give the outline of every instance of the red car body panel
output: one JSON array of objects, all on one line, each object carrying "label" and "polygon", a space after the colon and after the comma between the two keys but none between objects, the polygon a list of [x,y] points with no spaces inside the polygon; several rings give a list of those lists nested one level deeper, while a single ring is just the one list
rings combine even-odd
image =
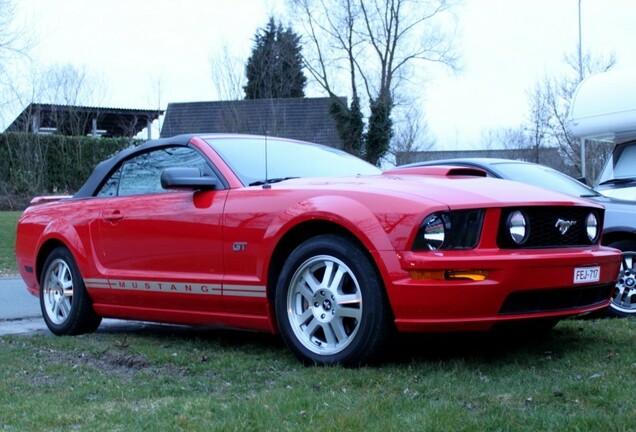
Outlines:
[{"label": "red car body panel", "polygon": [[[30,293],[39,295],[38,277],[46,251],[54,244],[64,244],[74,256],[96,311],[100,316],[196,325],[214,325],[277,332],[272,302],[276,281],[269,279],[276,248],[299,226],[321,222],[355,238],[369,251],[384,284],[398,331],[448,331],[487,330],[498,322],[529,318],[572,316],[607,307],[609,300],[577,308],[539,312],[500,314],[501,307],[512,292],[573,289],[574,268],[598,266],[601,274],[593,284],[578,284],[576,288],[614,283],[620,269],[620,252],[597,245],[559,249],[502,250],[496,244],[501,208],[527,205],[598,206],[556,193],[511,182],[466,175],[448,178],[448,171],[419,169],[399,170],[371,177],[296,179],[270,185],[245,187],[206,142],[196,137],[191,142],[216,165],[230,187],[219,190],[108,198],[69,199],[32,206],[23,213],[18,226],[16,249],[18,267]],[[486,208],[479,244],[472,250],[413,251],[411,246],[421,222],[433,212],[470,208]],[[487,271],[486,280],[439,280],[418,276],[423,271],[457,271]]]}]

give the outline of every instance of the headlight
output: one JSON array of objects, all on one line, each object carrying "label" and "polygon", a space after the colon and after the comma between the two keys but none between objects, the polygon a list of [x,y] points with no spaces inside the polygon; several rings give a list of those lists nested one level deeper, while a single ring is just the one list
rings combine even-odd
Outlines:
[{"label": "headlight", "polygon": [[450,228],[450,222],[446,214],[433,214],[425,219],[420,232],[425,247],[430,250],[435,250],[439,249],[443,246],[446,236],[446,230]]},{"label": "headlight", "polygon": [[586,219],[586,231],[588,239],[593,243],[597,241],[599,233],[597,216],[593,213],[589,213]]},{"label": "headlight", "polygon": [[475,248],[479,240],[483,223],[484,211],[480,209],[475,210],[462,210],[434,213],[426,217],[422,223],[416,235],[413,245],[413,250],[421,250],[430,251],[442,249],[445,250],[458,250]]},{"label": "headlight", "polygon": [[527,240],[529,231],[527,225],[527,221],[526,217],[522,211],[516,210],[509,215],[507,221],[507,225],[511,238],[516,245],[521,245]]}]

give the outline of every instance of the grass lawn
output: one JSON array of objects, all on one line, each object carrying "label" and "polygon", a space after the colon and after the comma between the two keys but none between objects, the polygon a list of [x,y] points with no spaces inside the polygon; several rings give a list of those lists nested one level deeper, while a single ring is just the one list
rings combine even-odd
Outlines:
[{"label": "grass lawn", "polygon": [[16,229],[17,222],[21,212],[17,211],[11,212],[0,212],[0,276],[10,274],[14,275],[18,273],[15,258],[15,254],[14,250]]},{"label": "grass lawn", "polygon": [[[0,336],[0,430],[177,431],[338,431],[593,431],[636,432],[636,319],[570,320],[562,322],[545,338],[527,340],[523,333],[508,338],[479,335],[405,338],[395,343],[383,364],[357,369],[302,367],[276,336],[218,330],[199,330],[168,326],[151,326],[136,330],[101,332],[77,337],[55,337],[50,335]],[[16,223],[20,212],[0,212],[0,274],[16,273],[13,249]]]},{"label": "grass lawn", "polygon": [[388,431],[636,431],[636,320],[601,320],[573,320],[562,322],[545,338],[524,341],[478,336],[461,336],[407,339],[395,344],[384,364],[357,369],[300,366],[277,338],[251,333],[158,327],[72,337],[45,336],[0,336],[0,430],[103,431],[121,430],[204,431]]}]

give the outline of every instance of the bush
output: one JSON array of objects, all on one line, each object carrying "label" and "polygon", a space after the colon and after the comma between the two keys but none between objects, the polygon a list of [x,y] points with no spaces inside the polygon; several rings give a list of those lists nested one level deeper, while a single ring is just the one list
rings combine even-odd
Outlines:
[{"label": "bush", "polygon": [[42,135],[23,133],[0,133],[0,210],[22,210],[33,196],[51,194],[71,194],[78,190],[89,176],[97,163],[130,146],[137,145],[143,141],[124,138],[105,138],[79,137],[56,135]]}]

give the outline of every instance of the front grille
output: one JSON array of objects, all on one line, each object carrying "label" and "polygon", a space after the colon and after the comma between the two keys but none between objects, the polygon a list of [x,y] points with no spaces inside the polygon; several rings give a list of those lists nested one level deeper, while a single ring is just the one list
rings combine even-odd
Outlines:
[{"label": "front grille", "polygon": [[545,290],[523,291],[511,293],[507,298],[499,312],[500,315],[511,314],[521,314],[568,310],[596,305],[608,300],[614,288],[614,283],[575,288],[566,288],[551,290]]},{"label": "front grille", "polygon": [[[602,210],[583,207],[556,207],[546,206],[544,207],[527,207],[503,209],[499,227],[497,242],[500,248],[508,249],[569,247],[578,246],[588,246],[594,243],[589,240],[586,231],[586,218],[592,211],[597,216],[599,231],[603,225],[603,214]],[[529,232],[527,240],[521,245],[516,244],[512,239],[506,224],[511,213],[518,210],[525,214],[528,221],[527,228]],[[572,224],[566,232],[562,234],[557,226],[559,219]]]}]

